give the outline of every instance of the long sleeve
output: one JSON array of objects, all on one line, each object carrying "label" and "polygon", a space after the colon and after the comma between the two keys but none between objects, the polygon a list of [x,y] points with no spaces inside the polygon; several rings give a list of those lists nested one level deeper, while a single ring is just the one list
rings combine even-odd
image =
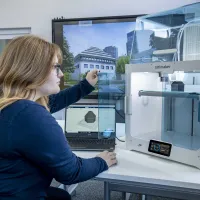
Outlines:
[{"label": "long sleeve", "polygon": [[67,89],[65,89],[59,92],[58,94],[52,95],[49,96],[49,102],[50,112],[53,113],[54,113],[76,102],[93,91],[94,89],[94,87],[88,83],[89,82],[85,79],[81,81],[80,80],[79,84],[73,86]]},{"label": "long sleeve", "polygon": [[[32,104],[26,106],[14,119],[11,127],[13,131],[12,136],[12,143],[13,147],[22,155],[26,157],[30,162],[34,164],[40,168],[49,176],[64,184],[72,184],[88,180],[96,176],[103,171],[108,169],[106,162],[102,159],[98,157],[87,159],[79,158],[71,151],[66,139],[61,128],[56,121],[47,110],[43,107],[37,104]],[[15,130],[18,130],[18,134],[15,134]]]}]

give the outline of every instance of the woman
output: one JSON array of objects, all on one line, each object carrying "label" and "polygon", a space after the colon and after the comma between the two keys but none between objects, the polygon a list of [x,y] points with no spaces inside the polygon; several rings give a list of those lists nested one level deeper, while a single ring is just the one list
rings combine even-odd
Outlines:
[{"label": "woman", "polygon": [[75,86],[60,92],[59,83],[63,74],[60,69],[60,65],[62,61],[62,55],[58,46],[32,35],[15,38],[7,45],[0,58],[0,158],[0,200],[23,199],[27,200],[36,199],[59,199],[59,195],[65,197],[66,200],[71,198],[66,191],[64,195],[56,192],[49,186],[53,178],[62,183],[68,185],[88,180],[94,177],[105,170],[109,167],[117,162],[115,153],[103,152],[94,158],[88,159],[79,158],[71,151],[61,128],[51,114],[60,110],[77,101],[94,90],[94,86],[97,81],[97,71],[93,71],[88,73],[85,79]]}]

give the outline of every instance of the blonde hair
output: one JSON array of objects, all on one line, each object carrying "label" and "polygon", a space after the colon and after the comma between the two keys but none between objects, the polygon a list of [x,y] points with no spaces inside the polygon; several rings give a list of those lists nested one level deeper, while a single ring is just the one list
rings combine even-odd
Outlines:
[{"label": "blonde hair", "polygon": [[[43,39],[33,35],[26,35],[15,38],[9,42],[0,56],[0,111],[4,108],[18,100],[23,99],[29,99],[35,95],[37,88],[43,84],[47,79],[53,68],[53,60],[56,55],[61,65],[62,59],[62,54],[60,48],[55,44],[50,43]],[[48,97],[42,97],[36,101],[42,105],[48,110]]]}]

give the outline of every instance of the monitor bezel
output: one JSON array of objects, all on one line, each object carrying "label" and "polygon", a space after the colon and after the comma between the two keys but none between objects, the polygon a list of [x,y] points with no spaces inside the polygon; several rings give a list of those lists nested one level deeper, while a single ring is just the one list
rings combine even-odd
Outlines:
[{"label": "monitor bezel", "polygon": [[[65,107],[65,114],[64,112],[65,117],[64,128],[64,133],[67,139],[68,138],[86,138],[84,137],[92,138],[96,139],[100,137],[99,136],[97,132],[93,133],[89,132],[91,133],[70,133],[66,131],[66,130],[67,112],[68,106],[66,109]],[[85,105],[98,107],[99,106],[109,106],[109,105],[113,107],[114,110],[116,110],[116,105],[114,104],[106,104],[90,103],[85,102],[83,103],[76,103],[72,105],[71,105],[68,107],[72,106],[72,107],[77,106],[83,106]],[[115,114],[115,129],[114,133],[116,136],[116,111]]]},{"label": "monitor bezel", "polygon": [[[80,22],[81,21],[92,21],[92,23],[106,23],[106,21],[111,22],[121,22],[136,21],[137,18],[141,16],[144,16],[144,14],[133,15],[117,16],[111,16],[99,17],[95,17],[75,18],[62,18],[64,17],[58,18],[54,18],[52,21],[52,42],[56,44],[63,50],[63,29],[63,25],[72,24],[76,24]],[[107,99],[108,94],[110,99],[115,99],[117,98],[117,96],[121,96],[121,94],[111,93],[104,93],[106,94],[101,94],[101,98],[103,98]],[[91,92],[91,93],[83,98],[87,99],[98,99],[98,92]],[[61,78],[60,86],[61,90],[66,88],[64,85],[64,78]]]}]

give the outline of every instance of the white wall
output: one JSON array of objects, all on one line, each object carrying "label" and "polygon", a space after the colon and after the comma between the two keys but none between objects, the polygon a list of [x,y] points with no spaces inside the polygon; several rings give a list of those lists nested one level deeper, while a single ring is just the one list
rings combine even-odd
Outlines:
[{"label": "white wall", "polygon": [[31,27],[33,33],[41,36],[51,41],[51,20],[56,17],[74,18],[81,17],[90,17],[111,16],[124,15],[147,14],[172,9],[177,7],[196,2],[199,2],[199,0],[139,0],[125,0],[117,2],[116,0],[0,0],[0,28]]}]

